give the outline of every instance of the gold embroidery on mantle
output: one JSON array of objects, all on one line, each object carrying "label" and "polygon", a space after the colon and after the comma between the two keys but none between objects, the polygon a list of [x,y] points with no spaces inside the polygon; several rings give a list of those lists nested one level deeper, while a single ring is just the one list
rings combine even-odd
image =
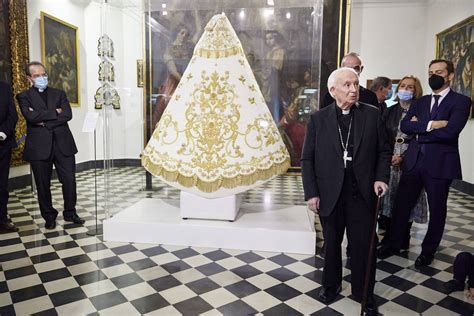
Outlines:
[{"label": "gold embroidery on mantle", "polygon": [[149,172],[176,187],[206,197],[213,198],[242,192],[287,170],[290,165],[290,157],[266,104],[245,56],[239,39],[225,15],[215,15],[207,25],[204,33],[195,48],[193,58],[164,113],[142,154],[142,164]]},{"label": "gold embroidery on mantle", "polygon": [[186,176],[177,171],[168,171],[162,166],[158,166],[153,163],[150,158],[146,156],[142,156],[142,165],[153,174],[162,177],[167,181],[176,182],[185,187],[196,187],[201,191],[207,193],[212,193],[222,188],[231,189],[240,186],[253,184],[258,181],[264,181],[269,179],[275,175],[286,172],[290,166],[290,162],[289,159],[281,163],[272,165],[270,168],[263,170],[257,170],[253,173],[248,175],[241,175],[239,174],[233,177],[228,178],[220,177],[213,181],[208,182],[199,178],[197,175],[190,176]]},{"label": "gold embroidery on mantle", "polygon": [[240,43],[227,18],[223,15],[213,16],[210,22],[206,25],[204,34],[197,44],[194,51],[194,55],[206,58],[215,58],[213,59],[229,57],[236,55],[243,55],[243,51]]},{"label": "gold embroidery on mantle", "polygon": [[249,185],[261,180],[266,180],[275,175],[286,171],[290,164],[288,154],[283,144],[279,146],[276,152],[258,157],[253,155],[248,161],[229,162],[228,158],[243,158],[242,148],[237,144],[244,144],[254,150],[262,150],[277,143],[280,137],[269,113],[259,114],[239,133],[240,110],[234,85],[229,83],[229,72],[219,75],[216,70],[210,74],[202,70],[200,81],[191,93],[191,99],[186,107],[184,129],[179,130],[177,121],[170,115],[165,112],[152,137],[157,140],[157,148],[167,145],[175,144],[178,140],[182,141],[177,152],[178,156],[190,157],[189,161],[184,161],[171,156],[167,153],[161,153],[152,146],[147,146],[143,152],[142,161],[143,166],[156,176],[161,176],[166,180],[179,183],[186,187],[196,186],[200,190],[207,193],[211,193],[221,188],[232,188],[243,185]]}]

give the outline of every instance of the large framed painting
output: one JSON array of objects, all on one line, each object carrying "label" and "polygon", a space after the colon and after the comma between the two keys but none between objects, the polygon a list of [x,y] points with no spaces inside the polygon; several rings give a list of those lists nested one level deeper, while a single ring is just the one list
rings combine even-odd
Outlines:
[{"label": "large framed painting", "polygon": [[455,68],[455,74],[454,81],[451,86],[452,89],[471,98],[471,101],[474,96],[473,75],[472,71],[474,63],[473,59],[474,47],[474,14],[468,18],[461,21],[436,35],[436,57],[452,61]]},{"label": "large framed painting", "polygon": [[[14,95],[28,88],[28,83],[23,73],[23,68],[29,59],[27,14],[26,9],[26,0],[0,0],[0,80],[8,83],[12,88]],[[12,159],[12,166],[23,164],[22,155],[24,147],[24,137],[26,133],[26,123],[22,115],[19,115],[19,119],[16,128],[16,138],[18,145],[13,152]],[[17,104],[17,110],[19,114],[19,109]]]},{"label": "large framed painting", "polygon": [[70,102],[71,106],[80,106],[80,88],[79,67],[78,44],[78,29],[77,27],[48,14],[41,11],[41,27],[42,49],[42,61],[46,68],[48,73],[49,86],[64,90]]},{"label": "large framed painting", "polygon": [[174,0],[165,5],[150,3],[145,10],[145,54],[144,113],[145,125],[144,136],[145,144],[151,136],[192,57],[194,46],[199,39],[207,22],[216,13],[224,12],[235,29],[269,110],[280,132],[291,157],[291,171],[300,171],[300,156],[305,135],[306,123],[311,113],[319,109],[320,94],[324,95],[327,78],[331,71],[335,69],[344,53],[347,40],[347,27],[350,5],[348,0],[331,1],[313,0],[305,0],[297,1],[283,0],[271,5],[265,1],[197,0],[193,3],[183,0]]}]

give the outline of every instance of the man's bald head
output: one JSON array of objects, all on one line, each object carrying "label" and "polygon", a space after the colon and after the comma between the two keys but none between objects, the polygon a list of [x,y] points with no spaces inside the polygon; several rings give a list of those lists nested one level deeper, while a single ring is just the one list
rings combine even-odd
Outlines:
[{"label": "man's bald head", "polygon": [[344,56],[341,62],[341,67],[345,67],[354,69],[356,72],[359,77],[364,67],[362,63],[362,59],[361,59],[360,55],[354,52],[350,52]]}]

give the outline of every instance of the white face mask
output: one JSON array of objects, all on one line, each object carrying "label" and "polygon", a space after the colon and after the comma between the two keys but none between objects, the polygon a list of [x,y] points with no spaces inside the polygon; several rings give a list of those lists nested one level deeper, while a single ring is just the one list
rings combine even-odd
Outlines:
[{"label": "white face mask", "polygon": [[47,88],[48,84],[48,77],[46,76],[41,76],[33,79],[34,85],[40,92],[42,92]]},{"label": "white face mask", "polygon": [[404,90],[399,90],[397,93],[398,98],[402,101],[409,101],[413,99],[413,93],[412,91]]}]

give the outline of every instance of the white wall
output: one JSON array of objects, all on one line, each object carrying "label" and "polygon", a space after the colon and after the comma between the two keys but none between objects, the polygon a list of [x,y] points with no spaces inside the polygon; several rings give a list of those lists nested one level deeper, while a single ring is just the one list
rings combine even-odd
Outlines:
[{"label": "white wall", "polygon": [[[88,111],[94,111],[94,95],[99,86],[98,75],[98,67],[100,59],[97,55],[97,41],[101,34],[102,1],[80,0],[27,0],[27,6],[30,61],[41,60],[40,11],[42,11],[78,27],[80,76],[80,107],[72,107],[73,118],[69,123],[78,148],[76,159],[78,163],[94,159],[94,142],[93,135],[81,132],[84,117]],[[121,98],[121,110],[108,110],[112,140],[110,153],[112,158],[138,158],[143,146],[142,108],[143,94],[142,88],[136,88],[136,60],[142,58],[142,26],[140,1],[136,1],[137,5],[127,7],[117,6],[110,6],[106,12],[104,31],[108,33],[115,45],[115,57],[112,61],[115,67],[116,88]],[[100,111],[101,116],[97,131],[97,159],[103,158],[103,118],[104,112]],[[10,177],[16,177],[29,173],[29,165],[11,168]]]},{"label": "white wall", "polygon": [[[349,50],[360,53],[363,59],[365,67],[360,80],[364,85],[366,80],[379,76],[386,76],[392,78],[400,78],[408,74],[412,74],[420,78],[425,95],[431,92],[427,83],[428,78],[427,71],[429,61],[435,58],[436,34],[464,19],[474,14],[474,2],[470,0],[431,0],[395,1],[385,0],[381,1],[367,0],[354,0],[352,4],[351,15]],[[460,150],[464,181],[474,184],[474,120],[471,119],[460,135]]]},{"label": "white wall", "polygon": [[425,49],[420,49],[418,42],[425,43],[426,31],[426,7],[423,3],[415,2],[396,1],[385,3],[366,2],[359,0],[353,2],[351,12],[349,50],[359,53],[363,59],[365,67],[361,75],[361,82],[365,87],[367,79],[372,79],[378,76],[384,76],[392,78],[400,78],[409,73],[420,77],[426,70],[424,63]]}]

